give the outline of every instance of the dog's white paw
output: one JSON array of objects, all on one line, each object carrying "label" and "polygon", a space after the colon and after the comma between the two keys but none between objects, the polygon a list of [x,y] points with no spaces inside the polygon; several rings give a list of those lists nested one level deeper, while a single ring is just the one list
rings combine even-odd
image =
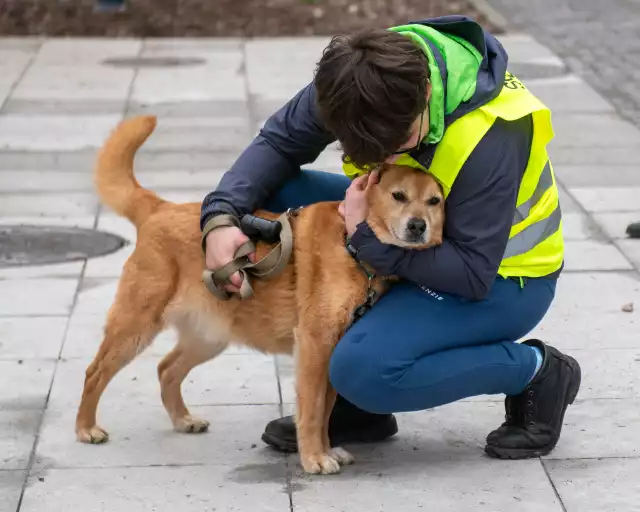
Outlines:
[{"label": "dog's white paw", "polygon": [[332,456],[328,454],[321,454],[305,457],[301,457],[301,462],[305,471],[310,474],[325,474],[325,475],[338,473],[340,470],[340,463]]},{"label": "dog's white paw", "polygon": [[77,428],[76,431],[78,441],[83,443],[92,444],[102,444],[108,442],[109,436],[107,432],[98,426],[95,425],[89,428]]},{"label": "dog's white paw", "polygon": [[202,433],[207,431],[210,424],[208,421],[192,416],[188,415],[183,417],[176,420],[174,424],[175,430],[182,433]]},{"label": "dog's white paw", "polygon": [[353,463],[355,459],[351,453],[344,449],[340,447],[335,447],[331,449],[330,454],[334,459],[338,461],[340,465],[349,465]]}]

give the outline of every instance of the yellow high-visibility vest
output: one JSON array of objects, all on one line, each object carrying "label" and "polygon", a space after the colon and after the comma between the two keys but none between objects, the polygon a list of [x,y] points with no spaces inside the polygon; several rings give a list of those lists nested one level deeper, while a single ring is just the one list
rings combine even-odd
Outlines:
[{"label": "yellow high-visibility vest", "polygon": [[[431,166],[427,169],[407,154],[402,154],[396,163],[420,169],[433,175],[442,187],[446,199],[449,194],[459,173],[468,157],[491,127],[497,118],[512,121],[531,114],[533,119],[533,138],[528,162],[519,188],[510,235],[498,272],[502,277],[542,277],[560,269],[564,259],[564,242],[562,230],[562,217],[556,180],[546,147],[554,136],[550,110],[537,98],[513,75],[507,72],[503,88],[496,98],[459,118],[446,129],[443,137],[437,145]],[[352,178],[367,172],[347,162],[342,166],[346,175]]]}]

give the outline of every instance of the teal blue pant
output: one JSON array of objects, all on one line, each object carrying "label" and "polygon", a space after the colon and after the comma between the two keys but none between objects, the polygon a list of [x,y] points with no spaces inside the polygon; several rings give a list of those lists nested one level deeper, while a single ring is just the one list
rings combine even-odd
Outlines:
[{"label": "teal blue pant", "polygon": [[[330,367],[330,380],[339,394],[360,408],[374,413],[387,413],[423,410],[477,395],[496,394],[512,395],[521,392],[531,379],[536,367],[535,352],[529,347],[515,342],[528,334],[545,315],[554,297],[556,281],[552,279],[529,279],[523,287],[518,281],[498,277],[488,297],[481,301],[472,301],[406,282],[394,285],[341,339],[332,356]],[[303,170],[299,175],[284,186],[270,201],[266,208],[276,212],[321,201],[342,200],[350,181],[342,175]]]}]

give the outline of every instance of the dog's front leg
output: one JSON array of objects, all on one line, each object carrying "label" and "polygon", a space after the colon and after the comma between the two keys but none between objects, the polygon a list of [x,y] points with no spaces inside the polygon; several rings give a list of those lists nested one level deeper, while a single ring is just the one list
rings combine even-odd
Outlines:
[{"label": "dog's front leg", "polygon": [[349,463],[354,460],[343,449],[331,450],[328,441],[328,420],[331,409],[335,400],[335,392],[329,383],[328,370],[331,353],[334,344],[327,337],[327,333],[306,328],[298,328],[295,333],[296,341],[296,355],[297,425],[298,447],[302,466],[307,473],[316,474],[330,474],[339,472],[341,463]]}]

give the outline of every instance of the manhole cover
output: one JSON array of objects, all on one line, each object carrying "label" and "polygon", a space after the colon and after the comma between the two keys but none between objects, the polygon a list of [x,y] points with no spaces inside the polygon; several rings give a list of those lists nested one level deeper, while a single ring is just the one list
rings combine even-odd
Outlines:
[{"label": "manhole cover", "polygon": [[207,61],[201,58],[189,57],[118,57],[114,58],[109,58],[102,61],[103,64],[114,67],[132,67],[136,68],[145,67],[153,67],[162,68],[175,67],[194,66],[203,64]]},{"label": "manhole cover", "polygon": [[566,67],[548,64],[520,63],[508,63],[508,70],[519,79],[525,80],[528,79],[538,79],[551,78],[563,75],[567,73]]},{"label": "manhole cover", "polygon": [[124,239],[115,235],[87,229],[62,227],[42,226],[21,226],[0,226],[0,267],[10,267],[40,265],[81,260],[111,253],[119,249],[126,243]]}]

